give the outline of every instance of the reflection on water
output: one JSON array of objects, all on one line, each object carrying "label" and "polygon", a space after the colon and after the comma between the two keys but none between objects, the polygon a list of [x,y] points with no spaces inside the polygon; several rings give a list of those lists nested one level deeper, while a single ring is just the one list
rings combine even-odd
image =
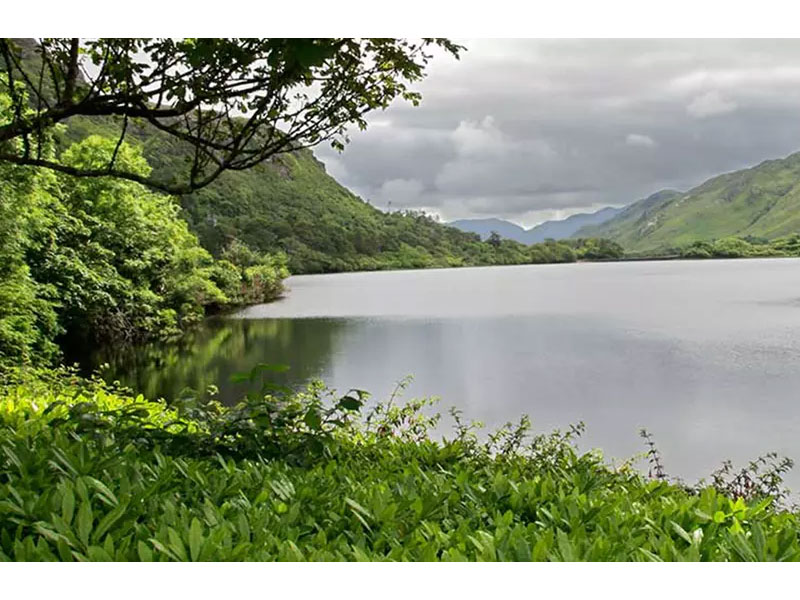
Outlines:
[{"label": "reflection on water", "polygon": [[[771,450],[800,460],[800,312],[795,301],[800,295],[800,260],[751,260],[542,266],[373,273],[293,277],[286,300],[250,308],[233,317],[213,320],[178,343],[96,354],[87,364],[111,363],[106,374],[150,396],[175,397],[185,386],[200,390],[211,384],[219,385],[222,400],[232,404],[245,392],[246,385],[228,383],[231,374],[248,370],[258,363],[288,364],[292,370],[274,375],[273,381],[296,387],[317,376],[338,390],[364,389],[386,399],[399,379],[409,374],[415,376],[408,395],[442,397],[442,409],[456,405],[467,417],[495,426],[528,413],[539,432],[583,420],[588,425],[583,447],[600,447],[608,457],[627,458],[642,450],[638,429],[646,426],[654,435],[670,473],[692,481],[711,472],[726,457],[740,463]],[[792,487],[800,490],[800,471],[787,479]]]},{"label": "reflection on water", "polygon": [[213,319],[176,342],[167,344],[157,343],[125,348],[106,348],[80,360],[86,368],[97,368],[107,363],[100,373],[108,380],[117,380],[149,397],[175,398],[188,388],[203,395],[211,384],[219,387],[219,399],[226,404],[235,404],[247,390],[247,384],[230,383],[231,375],[249,370],[258,363],[281,364],[290,366],[290,371],[270,373],[270,380],[274,383],[293,386],[301,384],[325,372],[334,338],[343,326],[343,321],[324,319],[298,320],[283,319],[253,320]]}]

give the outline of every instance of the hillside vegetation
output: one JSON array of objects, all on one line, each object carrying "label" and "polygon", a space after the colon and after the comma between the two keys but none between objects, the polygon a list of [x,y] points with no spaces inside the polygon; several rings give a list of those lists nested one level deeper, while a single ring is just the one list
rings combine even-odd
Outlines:
[{"label": "hillside vegetation", "polygon": [[[384,213],[358,197],[333,179],[309,149],[275,156],[272,161],[242,172],[227,172],[209,186],[180,199],[184,217],[203,246],[217,257],[234,239],[261,253],[281,253],[287,255],[289,270],[295,274],[363,270],[491,265],[574,261],[578,256],[565,244],[543,244],[532,247],[508,240],[497,243],[484,242],[476,235],[443,225],[424,213],[406,212]],[[162,179],[169,179],[190,155],[189,149],[143,123],[128,127],[131,138]],[[106,118],[77,118],[68,121],[68,128],[59,138],[64,146],[98,133],[112,139],[118,127]]]},{"label": "hillside vegetation", "polygon": [[665,251],[683,248],[697,241],[711,241],[732,237],[748,239],[774,240],[800,232],[800,152],[782,159],[766,161],[754,167],[718,176],[687,192],[663,191],[632,204],[617,216],[600,225],[581,229],[575,236],[594,236],[611,238],[629,251],[640,253]]}]

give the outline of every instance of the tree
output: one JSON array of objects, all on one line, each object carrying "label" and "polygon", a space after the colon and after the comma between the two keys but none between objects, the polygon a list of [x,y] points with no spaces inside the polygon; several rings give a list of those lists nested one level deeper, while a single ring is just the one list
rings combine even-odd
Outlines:
[{"label": "tree", "polygon": [[[105,38],[86,40],[75,38],[43,38],[36,43],[0,38],[0,67],[6,72],[0,79],[0,93],[7,92],[12,104],[11,119],[0,122],[0,161],[43,167],[85,178],[112,175],[171,193],[185,194],[208,185],[226,170],[245,170],[280,153],[327,142],[340,150],[347,141],[347,129],[351,124],[366,129],[365,115],[372,110],[385,108],[397,97],[416,105],[421,97],[408,86],[423,78],[434,48],[458,58],[462,47],[444,38],[426,38],[416,41],[389,38],[255,39],[150,38],[134,39]],[[43,155],[38,151],[49,127],[78,115],[116,119],[121,147],[131,123],[146,124],[168,134],[193,149],[184,173],[175,181],[161,181],[127,170],[116,161],[118,152],[113,152],[107,164],[93,168],[80,168]]]},{"label": "tree", "polygon": [[496,231],[492,231],[487,239],[487,243],[488,243],[497,249],[501,245],[502,239],[500,235]]}]

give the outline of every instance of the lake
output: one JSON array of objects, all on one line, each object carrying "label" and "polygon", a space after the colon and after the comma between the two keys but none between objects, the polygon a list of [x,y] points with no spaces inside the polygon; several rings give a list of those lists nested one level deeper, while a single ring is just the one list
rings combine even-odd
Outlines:
[{"label": "lake", "polygon": [[[693,482],[729,458],[738,464],[771,450],[800,460],[800,259],[591,263],[359,273],[291,277],[286,297],[275,303],[250,307],[234,315],[211,320],[176,344],[148,346],[93,355],[89,364],[109,363],[103,374],[154,396],[173,397],[186,387],[202,390],[212,383],[219,385],[222,401],[233,402],[243,393],[243,384],[228,384],[229,376],[263,362],[291,365],[290,372],[275,375],[275,381],[295,386],[317,377],[343,392],[352,387],[368,390],[377,398],[386,399],[401,377],[414,375],[405,397],[440,396],[443,414],[450,405],[460,408],[466,417],[495,426],[529,413],[538,432],[584,420],[587,428],[580,447],[601,448],[608,459],[625,459],[645,449],[637,432],[645,426],[653,435],[669,474]],[[795,490],[800,489],[800,466],[787,480]]]}]

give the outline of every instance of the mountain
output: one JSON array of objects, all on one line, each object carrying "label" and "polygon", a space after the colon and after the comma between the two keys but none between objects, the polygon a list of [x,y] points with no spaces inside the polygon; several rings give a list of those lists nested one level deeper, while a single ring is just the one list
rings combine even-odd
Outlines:
[{"label": "mountain", "polygon": [[605,222],[613,218],[623,210],[622,208],[606,207],[592,213],[583,213],[575,214],[561,220],[550,220],[537,225],[526,232],[527,243],[536,243],[541,242],[548,238],[557,240],[571,237],[584,226],[597,225]]},{"label": "mountain", "polygon": [[447,223],[449,225],[465,232],[476,233],[484,240],[488,239],[492,232],[497,232],[501,237],[517,241],[522,243],[526,243],[525,238],[527,230],[511,222],[495,218],[488,218],[486,219],[466,219],[458,220]]},{"label": "mountain", "polygon": [[[271,160],[243,171],[226,171],[210,185],[180,199],[184,217],[205,248],[218,258],[234,239],[259,252],[284,252],[288,257],[289,270],[294,274],[365,270],[515,264],[572,261],[586,253],[564,243],[528,247],[508,240],[499,245],[481,241],[479,236],[446,226],[422,212],[383,212],[357,196],[330,176],[311,150],[303,149],[274,156]],[[182,143],[145,124],[129,125],[131,141],[139,145],[158,178],[168,180],[191,154]],[[109,122],[95,117],[71,119],[61,141],[62,146],[95,133],[114,138]]]},{"label": "mountain", "polygon": [[709,241],[726,237],[759,238],[769,240],[800,232],[800,151],[782,159],[765,161],[753,167],[717,176],[686,192],[663,191],[632,204],[614,218],[600,225],[581,229],[575,236],[607,237],[622,245],[627,251],[642,252],[657,252],[683,247],[697,241]]},{"label": "mountain", "polygon": [[591,237],[595,235],[602,235],[618,242],[621,238],[630,244],[630,237],[626,232],[637,227],[646,228],[650,215],[676,197],[681,195],[681,192],[670,190],[662,190],[635,202],[622,209],[618,214],[604,223],[586,226],[576,231],[572,236],[577,237]]},{"label": "mountain", "polygon": [[606,207],[593,213],[579,213],[562,220],[545,221],[527,230],[511,222],[495,218],[481,219],[464,219],[451,222],[448,224],[463,231],[479,234],[485,241],[494,230],[502,237],[526,244],[540,243],[548,239],[560,240],[570,237],[583,227],[602,223],[612,218],[624,209],[620,208]]},{"label": "mountain", "polygon": [[[360,198],[332,178],[310,150],[303,149],[275,156],[269,161],[244,171],[227,171],[209,186],[179,198],[184,216],[204,247],[217,257],[233,238],[260,252],[282,251],[288,255],[290,271],[294,274],[394,268],[493,264],[495,249],[475,236],[441,224],[421,213],[384,213]],[[179,171],[189,152],[184,144],[145,124],[129,125],[129,141],[139,145],[158,178],[169,179]],[[93,133],[114,139],[117,125],[110,120],[96,117],[73,117],[59,140],[62,148]],[[527,253],[520,248],[518,259],[503,258],[503,262],[526,262]]]}]

